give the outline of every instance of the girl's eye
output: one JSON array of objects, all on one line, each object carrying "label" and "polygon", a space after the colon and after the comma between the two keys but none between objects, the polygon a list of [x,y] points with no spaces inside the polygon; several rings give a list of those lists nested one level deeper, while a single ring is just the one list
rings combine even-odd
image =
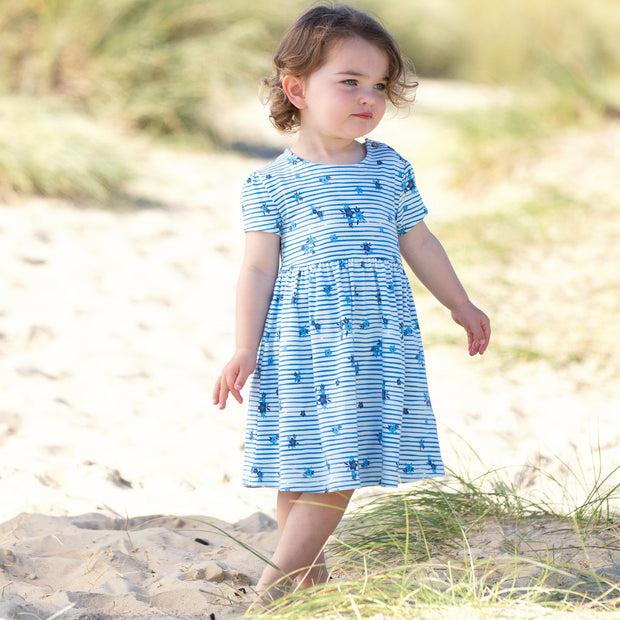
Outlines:
[{"label": "girl's eye", "polygon": [[356,86],[357,84],[357,80],[353,79],[346,79],[342,81],[344,84],[352,86]]},{"label": "girl's eye", "polygon": [[386,84],[382,83],[379,83],[375,85],[375,88],[378,90],[385,91],[387,87]]}]

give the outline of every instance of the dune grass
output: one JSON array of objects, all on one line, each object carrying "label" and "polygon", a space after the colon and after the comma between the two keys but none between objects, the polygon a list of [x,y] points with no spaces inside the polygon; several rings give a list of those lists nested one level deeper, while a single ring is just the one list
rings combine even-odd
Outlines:
[{"label": "dune grass", "polygon": [[[194,0],[69,0],[40,2],[31,0],[19,3],[0,1],[0,22],[4,36],[0,46],[2,67],[13,69],[12,73],[1,72],[3,89],[37,92],[58,91],[89,98],[99,77],[109,86],[110,78],[120,77],[130,89],[175,83],[182,91],[191,85],[184,82],[199,74],[186,71],[177,61],[191,65],[191,71],[202,71],[203,82],[215,79],[217,83],[242,80],[268,68],[270,55],[279,36],[300,12],[312,4],[306,0],[294,0],[278,4],[264,0],[212,0],[207,3]],[[490,5],[487,0],[420,0],[415,3],[398,0],[388,3],[377,0],[353,0],[349,3],[377,14],[395,34],[405,53],[413,59],[420,75],[494,83],[517,84],[523,88],[541,86],[531,82],[539,77],[553,81],[564,81],[570,76],[593,88],[616,70],[620,47],[616,36],[620,19],[607,0],[592,0],[585,6],[576,0],[550,0],[542,5],[534,0],[510,0]],[[164,92],[166,98],[184,98],[183,94]],[[195,92],[205,92],[203,84],[194,84]],[[109,95],[122,96],[120,90]]]},{"label": "dune grass", "polygon": [[109,204],[116,203],[126,184],[133,176],[126,144],[122,148],[118,141],[112,140],[103,127],[97,125],[91,120],[68,109],[56,102],[52,104],[27,98],[16,97],[0,99],[0,199],[7,199],[15,195],[29,195],[36,194],[73,200]]},{"label": "dune grass", "polygon": [[275,33],[274,19],[285,19],[286,11],[280,11],[264,0],[253,2],[234,0],[207,2],[196,0],[97,0],[28,1],[16,3],[5,0],[0,3],[0,26],[4,35],[0,40],[0,93],[35,97],[54,96],[97,118],[113,119],[119,124],[160,135],[186,135],[207,140],[216,139],[218,122],[213,106],[225,88],[232,95],[235,84],[253,82],[266,70]]},{"label": "dune grass", "polygon": [[512,84],[524,89],[540,87],[541,83],[554,78],[553,73],[562,68],[579,80],[596,83],[610,72],[616,72],[613,62],[620,52],[620,46],[616,34],[620,21],[618,14],[606,0],[595,0],[586,7],[576,0],[552,0],[542,3],[532,0],[504,0],[500,3],[491,3],[486,0],[421,0],[415,3],[399,1],[387,3],[374,0],[357,3],[376,11],[393,31],[404,50],[413,60],[420,75],[466,80],[476,82]]},{"label": "dune grass", "polygon": [[[162,135],[185,135],[217,140],[219,105],[229,105],[242,86],[253,90],[260,77],[270,70],[271,53],[283,31],[309,3],[304,0],[276,3],[263,0],[71,0],[13,2],[0,0],[0,93],[39,97],[54,95],[98,117],[111,117],[132,127]],[[586,5],[575,0],[550,0],[542,5],[534,0],[508,0],[490,5],[484,0],[422,0],[413,4],[402,0],[386,3],[375,0],[352,0],[352,4],[375,12],[393,32],[422,76],[507,84],[524,91],[560,92],[553,100],[572,104],[573,109],[583,109],[585,104],[608,108],[613,105],[608,84],[618,73],[620,47],[616,34],[620,26],[618,15],[606,0],[593,0]]]},{"label": "dune grass", "polygon": [[217,130],[221,122],[219,110],[237,96],[238,84],[257,84],[258,76],[267,71],[272,43],[279,24],[288,14],[265,0],[250,3],[240,0],[206,2],[199,0],[28,0],[18,3],[0,0],[0,198],[32,194],[112,204],[132,174],[128,160],[107,136],[117,135],[117,143],[133,133],[147,133],[162,139],[180,140],[203,146],[225,147]]},{"label": "dune grass", "polygon": [[[272,52],[285,27],[310,3],[305,0],[276,3],[266,0],[141,0],[0,0],[0,97],[36,98],[39,108],[49,102],[51,116],[57,103],[81,116],[128,130],[212,148],[228,148],[220,113],[240,97],[256,96],[259,78],[269,72]],[[581,120],[586,116],[617,114],[620,104],[614,98],[620,65],[619,16],[607,0],[593,0],[585,5],[574,0],[511,0],[490,4],[485,0],[422,0],[418,2],[367,0],[351,0],[352,4],[376,13],[394,34],[423,77],[438,77],[507,85],[516,92],[535,94],[534,101],[510,110],[503,108],[486,115],[455,115],[450,121],[462,129],[464,138],[472,140],[472,152],[480,154],[470,162],[481,170],[520,150],[514,147],[553,127]],[[30,127],[19,122],[11,130],[11,146],[0,144],[4,185],[16,191],[65,196],[67,192],[49,179],[43,182],[37,151],[17,148],[22,131],[27,144]],[[90,136],[75,123],[70,127],[45,122],[49,142],[60,144],[65,130],[76,143],[85,144]],[[70,166],[67,173],[79,175],[73,185],[100,187],[96,166],[85,166],[77,173]],[[96,188],[86,192],[95,200],[102,193]]]},{"label": "dune grass", "polygon": [[[619,467],[605,476],[600,470],[576,503],[565,496],[559,504],[550,499],[529,497],[518,489],[506,471],[494,471],[472,480],[452,472],[443,482],[426,481],[407,492],[381,496],[348,516],[337,532],[329,550],[334,563],[329,584],[307,591],[292,593],[261,612],[248,616],[284,619],[399,618],[561,617],[568,612],[579,616],[620,612],[620,523],[616,509],[620,498]],[[564,488],[564,483],[553,479],[546,481]]]}]

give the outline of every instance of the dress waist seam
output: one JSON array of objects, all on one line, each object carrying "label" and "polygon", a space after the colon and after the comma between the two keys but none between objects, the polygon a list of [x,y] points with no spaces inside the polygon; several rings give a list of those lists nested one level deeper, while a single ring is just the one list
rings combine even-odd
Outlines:
[{"label": "dress waist seam", "polygon": [[280,268],[280,273],[295,271],[302,271],[315,269],[323,267],[331,267],[335,266],[344,269],[351,265],[359,266],[363,267],[365,263],[370,264],[378,264],[393,263],[398,266],[403,264],[399,255],[388,257],[359,257],[336,259],[330,259],[309,263],[301,263],[282,265]]}]

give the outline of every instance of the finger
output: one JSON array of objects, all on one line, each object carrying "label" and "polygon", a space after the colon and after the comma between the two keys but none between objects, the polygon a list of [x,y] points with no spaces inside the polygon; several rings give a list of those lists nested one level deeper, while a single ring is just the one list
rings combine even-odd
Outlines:
[{"label": "finger", "polygon": [[470,356],[474,356],[478,353],[479,349],[480,346],[478,341],[474,339],[471,344],[469,348],[469,354]]},{"label": "finger", "polygon": [[240,392],[240,389],[235,386],[235,388],[231,389],[230,392],[235,399],[239,404],[243,404],[243,398]]},{"label": "finger", "polygon": [[219,396],[218,404],[220,409],[224,409],[226,407],[229,391],[229,389],[225,378],[222,378],[220,385]]},{"label": "finger", "polygon": [[486,341],[488,344],[490,341],[491,333],[491,329],[490,322],[488,319],[483,323],[482,328],[485,335]]},{"label": "finger", "polygon": [[254,367],[243,367],[239,369],[239,370],[234,382],[234,388],[239,397],[238,400],[239,404],[243,402],[240,392],[246,384],[248,379],[254,370]]},{"label": "finger", "polygon": [[480,340],[479,354],[482,355],[486,350],[490,341],[491,331],[490,327],[490,323],[485,316],[485,320],[481,324],[482,336]]},{"label": "finger", "polygon": [[470,350],[472,346],[474,341],[474,336],[473,332],[469,329],[467,329],[466,332],[467,332],[468,342],[468,347]]},{"label": "finger", "polygon": [[235,387],[240,390],[244,387],[252,371],[251,369],[249,370],[245,369],[241,369],[238,374],[235,383]]},{"label": "finger", "polygon": [[220,388],[221,382],[221,376],[216,379],[215,385],[213,391],[213,404],[216,405],[219,403]]},{"label": "finger", "polygon": [[488,346],[488,340],[487,339],[479,341],[478,354],[483,355],[486,350]]},{"label": "finger", "polygon": [[245,382],[241,376],[240,370],[230,374],[227,380],[227,389],[230,394],[234,397],[237,402],[241,404],[243,401],[240,391],[243,387]]},{"label": "finger", "polygon": [[219,388],[218,399],[217,403],[221,409],[225,409],[228,401],[228,395],[230,394],[230,390],[229,383],[226,377],[226,371],[224,370],[221,375],[219,379]]}]

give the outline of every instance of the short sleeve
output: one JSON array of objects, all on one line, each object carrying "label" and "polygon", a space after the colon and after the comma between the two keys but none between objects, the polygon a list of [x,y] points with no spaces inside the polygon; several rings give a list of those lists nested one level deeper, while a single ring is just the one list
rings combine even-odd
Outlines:
[{"label": "short sleeve", "polygon": [[416,185],[414,171],[409,163],[405,161],[405,167],[403,172],[401,189],[396,216],[396,221],[398,233],[400,235],[404,234],[410,230],[427,215],[427,209],[423,202]]},{"label": "short sleeve", "polygon": [[279,211],[264,184],[262,176],[257,173],[252,173],[243,185],[241,195],[241,201],[244,231],[262,231],[280,234],[280,218]]}]

